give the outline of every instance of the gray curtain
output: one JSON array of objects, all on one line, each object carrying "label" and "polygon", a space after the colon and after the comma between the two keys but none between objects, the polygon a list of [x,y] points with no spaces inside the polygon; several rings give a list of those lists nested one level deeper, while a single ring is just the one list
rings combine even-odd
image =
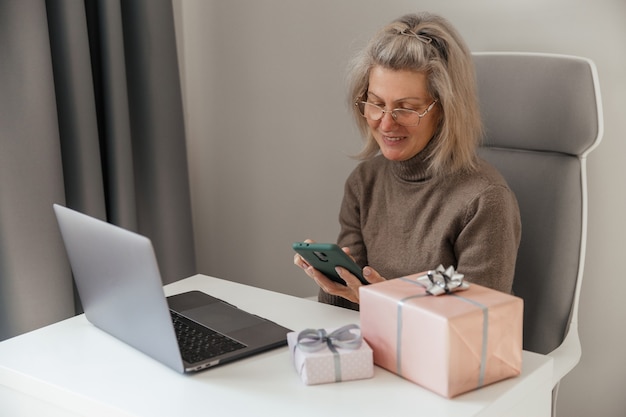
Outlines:
[{"label": "gray curtain", "polygon": [[52,203],[59,203],[145,235],[152,239],[165,284],[196,273],[182,105],[171,0],[0,0],[0,340],[70,317],[80,311],[80,304],[75,298],[72,276],[52,209]]}]

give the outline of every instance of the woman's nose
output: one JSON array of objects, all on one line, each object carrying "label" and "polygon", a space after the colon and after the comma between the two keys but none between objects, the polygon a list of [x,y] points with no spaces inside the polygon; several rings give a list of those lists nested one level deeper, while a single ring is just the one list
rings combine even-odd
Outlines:
[{"label": "woman's nose", "polygon": [[385,112],[380,120],[381,128],[384,130],[389,130],[397,125],[396,121],[393,117],[391,112]]}]

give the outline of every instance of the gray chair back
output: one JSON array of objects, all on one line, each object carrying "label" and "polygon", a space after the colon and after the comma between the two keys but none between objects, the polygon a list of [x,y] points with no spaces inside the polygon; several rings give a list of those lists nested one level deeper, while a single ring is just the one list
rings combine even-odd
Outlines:
[{"label": "gray chair back", "polygon": [[585,157],[600,140],[602,127],[601,111],[595,66],[587,59],[573,57],[542,54],[508,53],[474,54],[480,103],[486,136],[479,154],[498,168],[516,195],[521,212],[522,234],[516,266],[513,293],[524,299],[524,349],[544,354],[553,351],[564,339],[572,314],[577,314],[577,301],[584,264],[584,253],[586,241],[586,190]]}]

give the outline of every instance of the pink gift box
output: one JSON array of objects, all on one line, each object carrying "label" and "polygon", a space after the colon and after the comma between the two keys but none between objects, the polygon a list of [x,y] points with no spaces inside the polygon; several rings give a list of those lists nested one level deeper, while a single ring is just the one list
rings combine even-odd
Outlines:
[{"label": "pink gift box", "polygon": [[331,351],[330,347],[324,346],[319,350],[312,352],[307,351],[297,346],[298,332],[289,332],[287,336],[288,345],[291,352],[294,365],[303,382],[307,385],[311,385],[354,380],[372,378],[374,373],[373,352],[364,339],[358,349],[335,348],[336,353]]},{"label": "pink gift box", "polygon": [[467,290],[436,296],[426,293],[426,287],[417,281],[414,275],[360,287],[360,315],[362,335],[374,350],[374,363],[409,380],[445,397],[451,398],[465,392],[520,374],[522,362],[523,299],[474,284]]}]

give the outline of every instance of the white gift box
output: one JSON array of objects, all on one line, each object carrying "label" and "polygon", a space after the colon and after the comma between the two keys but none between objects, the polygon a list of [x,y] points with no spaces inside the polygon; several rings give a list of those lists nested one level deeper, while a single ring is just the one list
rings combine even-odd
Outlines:
[{"label": "white gift box", "polygon": [[334,331],[328,332],[322,329],[318,330],[308,329],[298,332],[291,332],[287,334],[288,345],[291,352],[294,365],[296,370],[305,384],[311,385],[371,378],[374,372],[373,367],[373,352],[369,345],[361,339],[360,330],[357,325],[348,325]]}]

